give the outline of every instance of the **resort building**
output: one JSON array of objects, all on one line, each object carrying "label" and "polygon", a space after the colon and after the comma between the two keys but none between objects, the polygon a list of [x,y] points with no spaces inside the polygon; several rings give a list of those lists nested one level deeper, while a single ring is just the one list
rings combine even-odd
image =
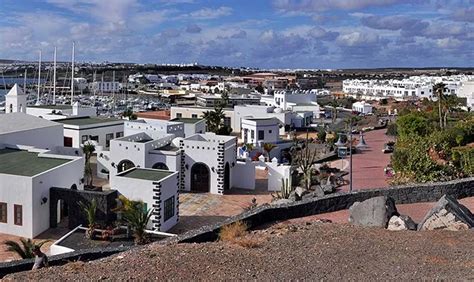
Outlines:
[{"label": "resort building", "polygon": [[58,120],[56,121],[64,125],[64,146],[78,148],[88,140],[95,141],[97,145],[106,148],[110,148],[110,141],[115,138],[119,138],[124,136],[124,120],[96,117],[81,117],[77,118],[70,118]]},{"label": "resort building", "polygon": [[111,187],[116,190],[122,195],[131,200],[141,200],[145,205],[145,210],[152,209],[152,215],[147,227],[148,229],[165,232],[178,223],[179,217],[179,196],[178,192],[180,180],[178,172],[173,172],[165,170],[137,168],[132,168],[117,175],[111,179]]},{"label": "resort building", "polygon": [[0,144],[0,233],[9,234],[29,238],[33,238],[50,228],[50,187],[57,187],[76,189],[83,189],[84,161],[82,157],[78,156],[67,155],[53,151],[43,150],[30,147],[5,145]]},{"label": "resort building", "polygon": [[52,149],[59,146],[63,146],[63,125],[59,123],[33,116],[20,112],[4,114],[0,114],[0,144],[21,145],[31,146],[43,149]]},{"label": "resort building", "polygon": [[366,115],[367,114],[371,114],[372,112],[372,106],[364,101],[359,101],[361,102],[356,102],[352,104],[352,110],[359,113]]}]

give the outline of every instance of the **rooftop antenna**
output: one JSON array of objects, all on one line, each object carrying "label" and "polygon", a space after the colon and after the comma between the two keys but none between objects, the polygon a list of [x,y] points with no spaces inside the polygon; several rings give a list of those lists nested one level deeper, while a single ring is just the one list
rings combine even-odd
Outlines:
[{"label": "rooftop antenna", "polygon": [[41,64],[42,56],[42,52],[40,49],[39,54],[39,58],[38,71],[38,75],[37,88],[38,86],[37,93],[37,98],[36,105],[39,105],[40,103],[40,86],[41,80],[40,82],[41,76]]},{"label": "rooftop antenna", "polygon": [[71,82],[71,106],[74,102],[74,71],[75,71],[74,67],[74,63],[75,57],[74,59],[75,51],[75,43],[73,40],[72,49],[72,65]]},{"label": "rooftop antenna", "polygon": [[53,105],[57,104],[56,103],[56,67],[57,53],[57,49],[55,45],[54,50],[54,56],[53,61],[54,59],[53,68]]}]

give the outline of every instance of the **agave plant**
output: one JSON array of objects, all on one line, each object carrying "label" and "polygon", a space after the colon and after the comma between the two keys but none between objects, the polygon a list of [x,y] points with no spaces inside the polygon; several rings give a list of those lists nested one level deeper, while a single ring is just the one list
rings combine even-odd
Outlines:
[{"label": "agave plant", "polygon": [[135,244],[140,245],[146,243],[147,239],[145,230],[148,223],[152,215],[152,209],[145,210],[143,202],[134,202],[129,208],[125,209],[123,213],[123,218],[126,223],[131,227],[134,233],[135,240]]},{"label": "agave plant", "polygon": [[21,238],[20,241],[21,245],[17,241],[8,240],[3,243],[7,246],[7,251],[16,253],[18,255],[23,259],[35,258],[34,257],[36,256],[32,253],[35,248],[39,248],[49,241],[45,241],[37,243],[33,242],[33,240],[29,239]]},{"label": "agave plant", "polygon": [[89,203],[91,204],[86,204],[82,202],[82,201],[78,203],[79,205],[83,210],[86,215],[86,216],[88,223],[88,229],[87,229],[85,234],[86,238],[91,239],[93,238],[94,230],[95,232],[96,223],[96,219],[97,203],[95,199],[95,198]]}]

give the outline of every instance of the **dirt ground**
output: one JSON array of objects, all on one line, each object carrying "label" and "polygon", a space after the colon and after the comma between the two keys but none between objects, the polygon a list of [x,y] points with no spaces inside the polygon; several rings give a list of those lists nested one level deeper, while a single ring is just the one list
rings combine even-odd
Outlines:
[{"label": "dirt ground", "polygon": [[254,242],[253,247],[245,247],[227,242],[218,242],[198,244],[183,244],[163,246],[154,244],[100,260],[86,263],[76,262],[61,266],[20,273],[8,276],[5,280],[110,280],[185,280],[315,280],[432,280],[436,279],[463,280],[474,279],[474,248],[473,231],[450,232],[446,231],[407,231],[391,232],[384,229],[355,227],[347,224],[321,223],[304,223],[296,225],[277,224],[270,228],[257,231],[246,238]]}]

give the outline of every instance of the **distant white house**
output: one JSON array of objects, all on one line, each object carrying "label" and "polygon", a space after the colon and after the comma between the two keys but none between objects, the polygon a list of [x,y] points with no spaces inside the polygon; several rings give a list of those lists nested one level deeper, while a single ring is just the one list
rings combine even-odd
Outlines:
[{"label": "distant white house", "polygon": [[359,101],[361,102],[357,102],[353,103],[352,108],[352,110],[363,114],[368,114],[372,113],[372,106],[364,101]]},{"label": "distant white house", "polygon": [[19,112],[26,113],[27,97],[19,87],[16,83],[10,90],[5,97],[5,112],[8,113],[12,113]]},{"label": "distant white house", "polygon": [[248,143],[256,145],[268,143],[276,143],[279,139],[279,131],[281,123],[278,119],[271,117],[267,118],[246,118],[242,119],[242,123],[241,138],[244,144],[248,144]]},{"label": "distant white house", "polygon": [[471,112],[474,108],[474,80],[470,81],[468,81],[464,82],[459,90],[459,92],[458,97],[465,98],[466,98],[466,106],[470,108],[471,108]]}]

